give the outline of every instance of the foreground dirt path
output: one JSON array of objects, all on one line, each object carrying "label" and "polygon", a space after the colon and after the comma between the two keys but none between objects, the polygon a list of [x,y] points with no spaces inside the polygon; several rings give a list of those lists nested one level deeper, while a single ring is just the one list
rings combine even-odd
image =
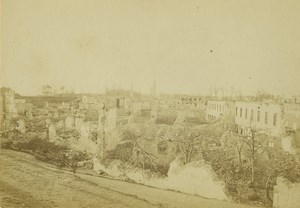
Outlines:
[{"label": "foreground dirt path", "polygon": [[20,208],[25,207],[31,208],[62,207],[82,208],[86,207],[112,207],[116,208],[131,207],[146,207],[186,207],[217,208],[240,208],[249,206],[214,200],[173,192],[125,182],[78,173],[74,175],[67,171],[61,170],[51,165],[36,160],[33,156],[24,153],[7,150],[1,150],[0,155],[0,204],[1,208],[14,207]]}]

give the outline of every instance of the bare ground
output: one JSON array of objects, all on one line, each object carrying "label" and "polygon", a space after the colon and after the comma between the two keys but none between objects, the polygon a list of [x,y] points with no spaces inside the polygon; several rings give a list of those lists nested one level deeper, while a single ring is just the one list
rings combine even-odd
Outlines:
[{"label": "bare ground", "polygon": [[71,172],[63,170],[49,164],[37,160],[32,156],[25,153],[8,150],[1,150],[0,157],[0,207],[3,208],[11,207],[22,208],[26,207],[30,208],[65,207],[79,208],[96,207],[112,207],[116,208],[131,207],[150,207],[186,207],[217,208],[245,208],[249,206],[198,197],[166,190],[162,190],[137,184],[130,183],[81,173],[72,174]]}]

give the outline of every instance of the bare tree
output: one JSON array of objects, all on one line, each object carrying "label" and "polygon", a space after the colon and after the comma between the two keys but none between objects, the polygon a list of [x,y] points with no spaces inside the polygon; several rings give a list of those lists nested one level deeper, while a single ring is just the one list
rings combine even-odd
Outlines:
[{"label": "bare tree", "polygon": [[173,139],[169,139],[170,142],[174,142],[178,144],[178,148],[180,152],[181,152],[185,159],[185,164],[191,162],[192,158],[198,153],[201,148],[202,140],[203,142],[203,137],[205,134],[205,128],[199,129],[192,128],[182,124],[181,128],[179,127],[174,135],[171,136],[175,137]]},{"label": "bare tree", "polygon": [[242,154],[245,144],[246,143],[241,140],[237,140],[239,141],[235,141],[234,144],[235,147],[238,154],[238,159],[240,168],[242,169],[243,165],[242,158]]},{"label": "bare tree", "polygon": [[131,133],[130,134],[128,139],[122,141],[121,144],[123,144],[128,143],[132,145],[131,150],[131,157],[136,166],[139,164],[140,160],[141,157],[142,159],[142,166],[144,170],[145,168],[145,164],[149,164],[149,166],[158,172],[158,168],[157,157],[144,149],[141,145],[141,140],[145,138],[145,132],[144,132],[140,130],[139,132],[135,132],[128,130],[127,132]]},{"label": "bare tree", "polygon": [[295,156],[282,151],[283,150],[277,149],[265,148],[265,151],[268,155],[268,160],[265,160],[261,161],[260,167],[265,171],[265,178],[264,183],[262,189],[266,189],[265,195],[268,200],[269,200],[270,204],[273,202],[272,198],[270,195],[270,191],[273,187],[278,176],[282,176],[286,178],[291,181],[298,180],[299,180],[300,170],[300,166],[299,162]]},{"label": "bare tree", "polygon": [[[251,125],[250,126],[249,131],[243,136],[244,140],[243,140],[246,145],[248,146],[250,153],[251,171],[251,184],[253,185],[255,177],[255,164],[256,152],[261,148],[261,144],[260,143],[257,139],[257,135],[262,131],[258,129],[257,129]],[[241,150],[242,152],[241,148],[239,154],[241,154]]]}]

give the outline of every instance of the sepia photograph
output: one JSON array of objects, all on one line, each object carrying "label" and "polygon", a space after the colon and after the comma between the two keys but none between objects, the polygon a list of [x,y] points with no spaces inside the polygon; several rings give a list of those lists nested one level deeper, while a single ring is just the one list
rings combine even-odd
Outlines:
[{"label": "sepia photograph", "polygon": [[300,208],[300,0],[0,0],[0,208],[272,208]]}]

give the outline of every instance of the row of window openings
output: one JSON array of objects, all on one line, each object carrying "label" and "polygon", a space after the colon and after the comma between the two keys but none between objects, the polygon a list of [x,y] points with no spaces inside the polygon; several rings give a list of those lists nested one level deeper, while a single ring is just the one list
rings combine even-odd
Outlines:
[{"label": "row of window openings", "polygon": [[214,104],[210,104],[210,109],[214,110],[223,111],[224,111],[224,106],[222,105]]},{"label": "row of window openings", "polygon": [[[273,116],[273,125],[276,126],[277,124],[277,113],[274,113]],[[260,120],[260,111],[257,111],[257,122],[260,122],[261,118]],[[265,112],[265,122],[267,125],[268,121],[268,112]],[[249,118],[248,117],[248,109],[245,109],[245,119]],[[255,111],[251,110],[250,119],[252,121],[254,120],[253,116],[253,112]],[[244,109],[240,108],[240,117],[244,116],[243,115],[243,110]],[[238,108],[236,108],[236,116],[238,116]]]},{"label": "row of window openings", "polygon": [[212,115],[208,115],[208,119],[216,119],[216,117]]},{"label": "row of window openings", "polygon": [[200,101],[202,99],[200,98],[181,98],[182,101],[198,101],[196,100]]}]

